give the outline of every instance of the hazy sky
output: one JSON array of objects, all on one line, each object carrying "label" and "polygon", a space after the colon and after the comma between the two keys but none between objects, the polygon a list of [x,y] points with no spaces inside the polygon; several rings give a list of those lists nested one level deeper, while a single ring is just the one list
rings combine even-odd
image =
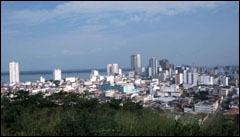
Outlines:
[{"label": "hazy sky", "polygon": [[107,63],[118,63],[121,68],[130,68],[130,55],[140,53],[142,56],[142,62],[144,66],[148,65],[149,58],[154,57],[158,59],[166,58],[176,65],[187,64],[203,65],[207,66],[218,65],[238,65],[239,59],[239,2],[157,2],[153,2],[1,2],[1,71],[8,71],[9,61],[19,61],[21,70],[51,70],[55,68],[66,69],[75,69],[106,68]]}]

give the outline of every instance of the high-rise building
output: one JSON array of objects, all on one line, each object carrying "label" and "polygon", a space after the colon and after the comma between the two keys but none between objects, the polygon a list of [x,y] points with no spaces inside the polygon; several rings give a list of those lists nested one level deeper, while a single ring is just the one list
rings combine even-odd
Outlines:
[{"label": "high-rise building", "polygon": [[20,74],[19,76],[20,72],[19,63],[17,62],[10,62],[9,64],[9,68],[10,76],[9,74],[10,78],[10,83],[19,83],[20,81]]},{"label": "high-rise building", "polygon": [[131,58],[131,67],[132,71],[138,72],[136,73],[139,74],[141,73],[141,66],[142,68],[141,63],[142,65],[141,60],[141,55],[139,54],[135,55],[132,55]]},{"label": "high-rise building", "polygon": [[175,84],[182,84],[183,82],[183,74],[181,72],[180,74],[176,74],[175,80]]},{"label": "high-rise building", "polygon": [[122,75],[122,69],[118,69],[119,76],[120,75]]},{"label": "high-rise building", "polygon": [[197,72],[193,72],[193,85],[196,86],[197,86],[198,82],[198,73]]},{"label": "high-rise building", "polygon": [[151,67],[151,72],[153,77],[157,77],[158,71],[157,67],[158,69],[158,62],[156,58],[154,57],[152,57],[149,61],[149,67]]},{"label": "high-rise building", "polygon": [[163,70],[168,70],[170,68],[170,64],[168,60],[167,59],[163,59],[159,61],[159,65],[161,66]]},{"label": "high-rise building", "polygon": [[59,69],[54,69],[54,80],[59,80],[60,82],[61,78],[61,70]]},{"label": "high-rise building", "polygon": [[221,78],[221,84],[224,86],[228,86],[228,77],[225,76]]},{"label": "high-rise building", "polygon": [[192,72],[188,72],[188,84],[192,84]]},{"label": "high-rise building", "polygon": [[118,67],[118,64],[112,64],[112,73],[114,74],[118,74],[118,69],[119,71]]},{"label": "high-rise building", "polygon": [[45,83],[45,77],[44,79],[41,75],[40,80],[41,83]]},{"label": "high-rise building", "polygon": [[107,64],[107,75],[111,75],[112,73],[112,64]]},{"label": "high-rise building", "polygon": [[183,81],[186,85],[187,81],[187,70],[184,70],[183,73]]}]

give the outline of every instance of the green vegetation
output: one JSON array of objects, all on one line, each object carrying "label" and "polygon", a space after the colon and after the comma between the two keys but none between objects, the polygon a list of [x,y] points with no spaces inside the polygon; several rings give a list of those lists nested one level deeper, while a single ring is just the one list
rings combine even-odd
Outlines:
[{"label": "green vegetation", "polygon": [[195,122],[187,123],[180,120],[176,121],[174,119],[164,116],[160,116],[161,110],[154,110],[142,108],[139,104],[135,104],[129,100],[124,101],[118,100],[112,100],[108,103],[101,103],[101,105],[97,99],[88,99],[82,95],[71,93],[65,93],[61,92],[44,98],[42,94],[32,95],[28,95],[29,92],[19,91],[17,96],[11,99],[5,98],[1,98],[1,135],[4,136],[8,135],[19,136],[43,136],[48,135],[73,136],[101,136],[105,135],[110,136],[146,136],[161,136],[166,135],[172,136],[174,135],[181,136],[220,135],[218,136],[230,135],[239,136],[239,121],[239,116],[236,117],[234,121],[226,119],[221,115],[214,118],[208,118],[203,125],[199,126],[197,121]]}]

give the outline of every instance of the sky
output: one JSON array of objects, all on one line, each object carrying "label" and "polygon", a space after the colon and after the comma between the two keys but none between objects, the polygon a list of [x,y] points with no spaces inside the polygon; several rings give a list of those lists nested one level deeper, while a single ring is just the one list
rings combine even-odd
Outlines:
[{"label": "sky", "polygon": [[232,65],[239,65],[239,2],[211,1],[182,2],[172,1],[174,2],[154,1],[149,2],[143,1],[114,1],[105,2],[91,1],[76,1],[72,2],[68,1],[40,2],[1,1],[1,72],[9,71],[9,62],[14,61],[20,62],[20,71],[39,70],[53,70],[54,68],[67,69],[89,69],[106,68],[107,64],[118,63],[120,68],[130,68],[130,56],[136,54],[141,54],[143,66],[147,66],[149,58],[154,57],[158,59],[167,59],[176,65],[180,65],[185,64],[199,66]]}]

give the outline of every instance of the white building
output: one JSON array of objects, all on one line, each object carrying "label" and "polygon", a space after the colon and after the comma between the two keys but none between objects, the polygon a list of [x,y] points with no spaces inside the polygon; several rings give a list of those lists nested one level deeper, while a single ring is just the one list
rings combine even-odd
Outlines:
[{"label": "white building", "polygon": [[192,84],[193,83],[192,80],[192,72],[188,72],[188,84]]},{"label": "white building", "polygon": [[105,97],[110,97],[110,98],[114,97],[115,93],[115,90],[109,90],[105,91]]},{"label": "white building", "polygon": [[71,82],[75,82],[77,78],[75,77],[66,77],[65,80]]},{"label": "white building", "polygon": [[196,86],[197,86],[198,82],[198,73],[197,72],[193,72],[193,85]]},{"label": "white building", "polygon": [[107,67],[107,73],[108,75],[117,74],[119,73],[118,64],[108,64]]},{"label": "white building", "polygon": [[177,84],[182,84],[183,82],[183,74],[181,73],[177,74],[176,73],[175,82]]},{"label": "white building", "polygon": [[222,76],[221,83],[223,86],[228,86],[228,77],[224,76],[223,78]]},{"label": "white building", "polygon": [[44,79],[41,75],[40,80],[41,83],[45,83],[45,77]]},{"label": "white building", "polygon": [[118,71],[119,75],[122,75],[122,69],[119,69]]},{"label": "white building", "polygon": [[225,88],[221,88],[219,93],[221,97],[222,96],[227,96],[229,92],[229,90]]},{"label": "white building", "polygon": [[218,105],[218,101],[214,102],[210,102],[212,103],[208,102],[200,102],[196,104],[194,104],[194,108],[196,113],[205,113],[212,114],[217,110],[219,103]]},{"label": "white building", "polygon": [[54,80],[59,80],[60,82],[62,78],[61,77],[61,70],[59,69],[54,69]]},{"label": "white building", "polygon": [[92,70],[91,74],[94,76],[98,76],[99,75],[99,71],[95,70]]},{"label": "white building", "polygon": [[20,73],[19,63],[17,62],[10,62],[9,66],[9,70],[10,76],[9,74],[10,78],[10,83],[19,83],[20,81],[20,77],[19,73]]},{"label": "white building", "polygon": [[112,64],[112,73],[114,74],[118,74],[118,64]]},{"label": "white building", "polygon": [[131,78],[133,78],[135,76],[135,72],[133,71],[129,71],[128,77],[129,76]]},{"label": "white building", "polygon": [[186,85],[187,81],[187,70],[184,70],[183,75],[183,81]]}]

